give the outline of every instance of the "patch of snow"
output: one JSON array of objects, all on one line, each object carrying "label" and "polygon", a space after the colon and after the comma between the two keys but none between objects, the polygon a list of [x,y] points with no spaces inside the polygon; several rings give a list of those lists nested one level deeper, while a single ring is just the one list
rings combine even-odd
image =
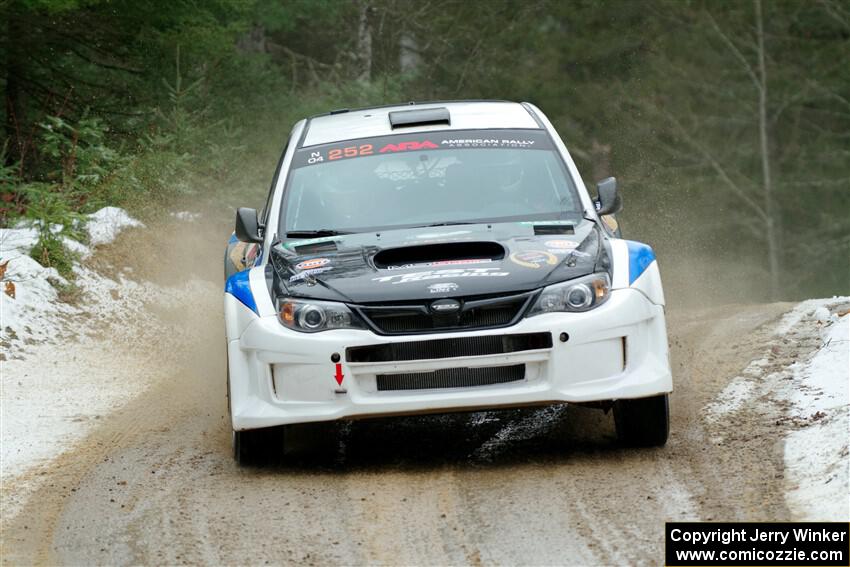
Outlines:
[{"label": "patch of snow", "polygon": [[[173,315],[187,309],[186,298],[220,296],[220,287],[217,283],[194,279],[174,288],[122,279],[112,280],[88,269],[77,267],[77,282],[81,291],[80,307],[73,307],[51,299],[47,290],[42,302],[46,310],[63,308],[63,317],[29,317],[27,323],[39,340],[8,340],[13,345],[21,345],[12,359],[0,362],[0,481],[5,486],[15,486],[15,491],[4,490],[0,496],[5,519],[17,513],[40,481],[37,471],[85,437],[101,418],[121,407],[153,384],[160,366],[150,364],[151,354],[140,346],[167,341],[169,348],[163,350],[178,358],[181,344],[195,339],[192,325],[187,326],[184,317]],[[180,360],[162,361],[164,365],[178,367]],[[139,320],[149,321],[148,325],[138,325]]]},{"label": "patch of snow", "polygon": [[[753,396],[755,388],[754,382],[741,376],[739,376],[734,379],[718,394],[714,400],[705,407],[706,415],[710,421],[717,421],[727,415],[734,413],[743,407]],[[748,369],[759,366],[751,364]]]},{"label": "patch of snow", "polygon": [[63,237],[62,242],[63,246],[68,250],[79,255],[83,259],[87,258],[91,255],[92,251],[89,247],[73,239],[67,237]]},{"label": "patch of snow", "polygon": [[[26,221],[19,221],[14,229],[0,229],[0,257],[3,261],[21,256],[28,256],[31,250],[36,244],[38,240],[38,230]],[[63,235],[61,239],[63,245],[70,251],[78,254],[83,258],[88,257],[91,252],[90,247]],[[52,232],[57,233],[62,229],[61,224],[50,227]]]},{"label": "patch of snow", "polygon": [[58,456],[87,434],[100,418],[121,406],[146,388],[151,382],[139,374],[146,367],[143,356],[123,353],[119,356],[105,355],[108,347],[90,339],[58,345],[39,345],[28,358],[1,362],[2,374],[0,381],[0,413],[2,420],[0,431],[0,479],[5,487],[15,488],[3,491],[2,504],[5,521],[18,513],[32,490],[36,488],[39,477],[25,474]]},{"label": "patch of snow", "polygon": [[750,362],[740,375],[736,377],[716,396],[714,400],[705,406],[706,417],[710,422],[715,422],[728,415],[735,413],[744,407],[761,393],[757,386],[758,381],[765,376],[771,377],[775,375],[769,372],[770,361],[766,358],[760,358]]},{"label": "patch of snow", "polygon": [[23,226],[19,223],[16,228],[8,229],[0,229],[0,259],[4,261],[15,258],[22,255],[27,256],[32,247],[35,245],[38,239],[38,232],[36,228]]},{"label": "patch of snow", "polygon": [[787,335],[791,330],[802,322],[813,318],[817,321],[817,313],[823,314],[822,308],[828,309],[829,305],[848,300],[846,298],[834,297],[830,298],[811,299],[802,302],[784,316],[774,331],[774,335],[779,336]]},{"label": "patch of snow", "polygon": [[111,243],[121,231],[127,228],[138,227],[144,227],[143,223],[133,218],[125,210],[115,207],[105,207],[90,215],[86,227],[89,236],[90,246],[96,246]]},{"label": "patch of snow", "polygon": [[54,268],[46,268],[27,255],[21,255],[10,260],[4,279],[15,283],[15,298],[10,297],[7,293],[0,291],[0,331],[6,356],[13,355],[29,345],[45,342],[54,342],[60,334],[63,317],[77,310],[73,306],[57,301],[58,293],[48,279],[61,283],[67,283]]},{"label": "patch of snow", "polygon": [[785,500],[796,519],[811,521],[846,521],[850,514],[850,450],[847,445],[850,434],[850,331],[850,316],[846,315],[839,319],[823,305],[815,310],[815,318],[820,322],[838,320],[820,329],[823,346],[807,361],[793,365],[793,384],[791,388],[792,413],[807,425],[786,437],[784,456],[788,487]]},{"label": "patch of snow", "polygon": [[661,462],[660,475],[663,479],[662,483],[654,484],[654,491],[657,500],[661,505],[664,511],[664,516],[667,521],[690,522],[700,522],[699,508],[693,496],[686,485],[675,473],[669,462]]},{"label": "patch of snow", "polygon": [[829,320],[831,315],[829,310],[824,306],[820,306],[814,311],[813,316],[817,321],[821,322],[825,322]]},{"label": "patch of snow", "polygon": [[[776,340],[768,355],[751,362],[744,371],[727,385],[713,401],[705,406],[706,420],[713,422],[750,406],[755,406],[757,410],[770,412],[769,406],[777,401],[786,409],[782,417],[784,422],[792,424],[793,428],[784,440],[784,460],[787,488],[785,498],[794,519],[812,521],[846,521],[850,513],[850,405],[850,314],[839,317],[837,312],[848,307],[850,296],[805,300],[784,315],[771,334]],[[791,358],[780,364],[769,358],[786,348],[779,345],[810,345],[814,343],[821,345],[814,353],[802,351],[798,362],[790,363]],[[723,437],[714,437],[711,442],[722,443]]]},{"label": "patch of snow", "polygon": [[170,216],[182,221],[193,222],[201,217],[201,213],[197,213],[188,211],[180,211],[178,212],[171,212]]}]

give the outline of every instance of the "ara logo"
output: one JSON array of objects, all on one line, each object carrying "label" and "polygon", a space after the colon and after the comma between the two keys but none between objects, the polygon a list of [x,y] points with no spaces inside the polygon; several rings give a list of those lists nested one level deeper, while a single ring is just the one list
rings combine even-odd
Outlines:
[{"label": "ara logo", "polygon": [[379,153],[406,151],[426,149],[438,149],[437,145],[430,141],[426,140],[421,142],[417,141],[407,141],[396,144],[388,144],[379,150]]},{"label": "ara logo", "polygon": [[[431,312],[437,314],[452,314],[458,312],[461,306],[457,300],[451,299],[441,299],[431,303],[430,308]],[[437,286],[441,284],[433,284]]]}]

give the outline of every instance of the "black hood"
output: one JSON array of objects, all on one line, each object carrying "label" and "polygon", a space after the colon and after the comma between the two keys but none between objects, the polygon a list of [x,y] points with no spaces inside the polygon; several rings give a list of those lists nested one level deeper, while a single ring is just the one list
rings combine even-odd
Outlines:
[{"label": "black hood", "polygon": [[271,261],[274,267],[274,290],[276,294],[361,304],[501,294],[533,290],[551,284],[610,269],[609,254],[604,235],[594,222],[584,220],[573,223],[564,221],[465,225],[408,229],[291,241],[273,247]]}]

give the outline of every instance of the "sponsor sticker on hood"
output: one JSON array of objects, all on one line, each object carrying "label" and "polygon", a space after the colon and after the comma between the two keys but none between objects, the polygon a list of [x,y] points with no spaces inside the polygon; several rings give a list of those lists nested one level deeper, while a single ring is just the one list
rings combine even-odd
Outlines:
[{"label": "sponsor sticker on hood", "polygon": [[459,287],[456,283],[452,282],[442,282],[429,285],[427,289],[428,289],[429,293],[446,293],[456,291]]},{"label": "sponsor sticker on hood", "polygon": [[577,247],[579,243],[571,240],[558,239],[560,240],[549,240],[544,243],[547,248],[566,250],[572,249]]},{"label": "sponsor sticker on hood", "polygon": [[511,261],[518,265],[528,268],[536,269],[546,265],[553,265],[557,264],[558,260],[556,256],[550,252],[546,251],[528,250],[527,251],[515,252],[510,255]]},{"label": "sponsor sticker on hood", "polygon": [[394,265],[386,266],[386,270],[392,270],[418,268],[424,268],[456,265],[477,264],[491,263],[492,259],[461,259],[459,260],[446,260],[421,263],[415,263],[400,265]]},{"label": "sponsor sticker on hood", "polygon": [[308,270],[312,270],[318,268],[324,267],[330,263],[330,259],[326,258],[316,258],[314,259],[306,260],[299,263],[294,266],[296,270],[303,271]]},{"label": "sponsor sticker on hood", "polygon": [[400,274],[373,278],[373,281],[384,283],[398,284],[448,278],[483,277],[500,277],[509,276],[510,272],[502,271],[497,268],[474,268],[470,269],[461,269],[433,270],[404,274]]},{"label": "sponsor sticker on hood", "polygon": [[312,276],[326,272],[332,269],[331,267],[322,267],[318,268],[314,268],[305,270],[298,273],[290,277],[289,280],[291,282],[295,282],[299,281],[304,280]]}]

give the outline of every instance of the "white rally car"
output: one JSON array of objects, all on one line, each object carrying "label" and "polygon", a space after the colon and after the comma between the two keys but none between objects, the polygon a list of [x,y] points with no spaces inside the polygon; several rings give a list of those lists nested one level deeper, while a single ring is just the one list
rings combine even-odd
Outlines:
[{"label": "white rally car", "polygon": [[647,244],[621,239],[612,216],[621,207],[614,178],[599,182],[595,199],[590,196],[565,145],[541,110],[528,103],[474,101],[420,104],[337,111],[297,122],[292,131],[263,210],[240,208],[225,258],[226,285],[224,299],[228,360],[228,395],[236,459],[249,463],[271,451],[282,455],[292,424],[418,413],[437,413],[577,402],[613,410],[618,439],[632,446],[657,446],[666,443],[669,428],[668,393],[672,390],[661,279],[654,253]]}]

